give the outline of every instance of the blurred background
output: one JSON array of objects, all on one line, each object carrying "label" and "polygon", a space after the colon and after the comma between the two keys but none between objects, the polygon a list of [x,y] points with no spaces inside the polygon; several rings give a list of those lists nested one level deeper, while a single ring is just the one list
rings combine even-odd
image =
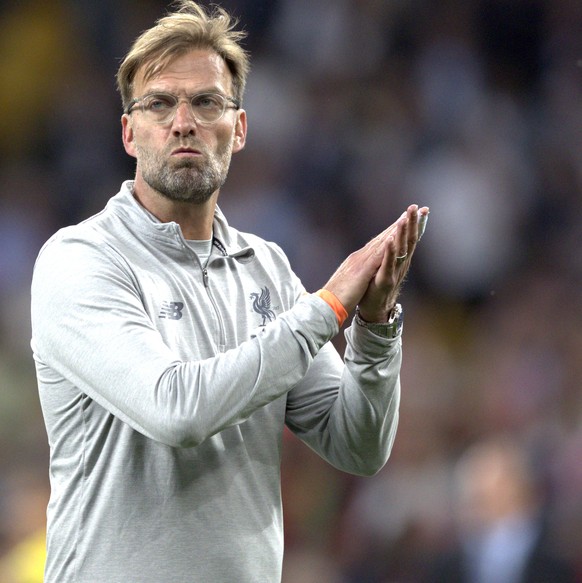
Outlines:
[{"label": "blurred background", "polygon": [[[373,478],[357,478],[333,470],[287,433],[282,467],[287,540],[283,583],[349,583],[582,581],[582,39],[582,4],[577,0],[223,0],[218,3],[237,15],[249,35],[245,45],[252,54],[252,69],[244,105],[249,117],[248,147],[235,157],[220,203],[231,224],[280,243],[308,290],[321,287],[341,260],[398,217],[409,203],[431,206],[431,218],[401,297],[405,310],[403,385],[400,428],[390,462]],[[149,0],[17,0],[0,2],[0,575],[1,583],[41,582],[45,509],[48,496],[48,448],[38,401],[30,348],[29,287],[34,260],[42,243],[58,228],[92,216],[134,172],[133,161],[122,150],[120,123],[121,108],[114,82],[115,69],[136,36],[166,12],[168,2]],[[516,578],[519,571],[537,573],[538,578]],[[342,335],[333,341],[343,350]]]}]

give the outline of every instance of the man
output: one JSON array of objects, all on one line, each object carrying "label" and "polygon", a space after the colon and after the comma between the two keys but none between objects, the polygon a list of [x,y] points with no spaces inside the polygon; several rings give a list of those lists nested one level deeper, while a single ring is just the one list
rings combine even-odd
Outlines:
[{"label": "man", "polygon": [[531,457],[525,446],[514,437],[498,434],[472,444],[458,461],[454,475],[455,483],[454,511],[456,535],[448,539],[448,547],[435,561],[427,581],[446,581],[450,583],[575,583],[576,577],[571,565],[557,552],[556,537],[546,515],[546,502],[540,477],[536,474]]},{"label": "man", "polygon": [[[231,228],[216,203],[233,154],[244,148],[248,122],[241,103],[249,63],[227,14],[219,9],[210,14],[191,1],[183,1],[176,10],[139,37],[118,70],[118,83],[123,102],[122,133],[125,150],[137,160],[135,180],[126,182],[98,216],[60,231],[43,248],[36,263],[32,289],[33,346],[41,400],[51,451],[46,583],[279,582],[283,549],[279,464],[284,423],[331,464],[346,471],[369,476],[387,462],[398,419],[401,311],[395,302],[418,238],[419,216],[429,212],[412,204],[397,222],[347,259],[317,294],[306,293],[278,246]],[[357,305],[360,313],[347,331],[345,364],[329,341]]]}]

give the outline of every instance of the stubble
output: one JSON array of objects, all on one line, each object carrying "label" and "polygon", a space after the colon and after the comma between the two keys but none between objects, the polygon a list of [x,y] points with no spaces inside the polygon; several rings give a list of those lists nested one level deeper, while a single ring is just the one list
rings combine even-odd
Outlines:
[{"label": "stubble", "polygon": [[206,202],[225,183],[231,159],[231,145],[227,143],[212,153],[202,150],[198,144],[195,148],[202,151],[203,158],[199,160],[185,159],[173,161],[167,156],[136,146],[138,158],[143,179],[149,186],[163,196],[173,201],[201,204]]}]

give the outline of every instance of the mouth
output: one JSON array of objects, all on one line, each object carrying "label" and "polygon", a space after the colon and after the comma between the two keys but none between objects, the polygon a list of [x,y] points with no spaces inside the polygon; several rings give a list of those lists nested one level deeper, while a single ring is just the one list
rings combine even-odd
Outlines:
[{"label": "mouth", "polygon": [[195,148],[185,147],[179,147],[172,151],[171,154],[173,156],[183,157],[196,156],[201,156],[201,152]]}]

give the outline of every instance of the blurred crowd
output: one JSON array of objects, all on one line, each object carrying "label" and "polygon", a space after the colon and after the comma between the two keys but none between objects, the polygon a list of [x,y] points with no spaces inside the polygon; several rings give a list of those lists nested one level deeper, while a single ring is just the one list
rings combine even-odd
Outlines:
[{"label": "blurred crowd", "polygon": [[[405,309],[404,358],[400,426],[393,454],[385,468],[373,478],[358,478],[335,471],[287,433],[282,471],[286,526],[285,583],[513,583],[534,566],[540,582],[582,581],[582,254],[578,246],[582,238],[582,2],[569,0],[219,0],[246,28],[253,66],[244,103],[250,121],[247,149],[236,155],[219,203],[232,225],[280,243],[308,290],[321,288],[341,259],[396,219],[409,203],[429,205],[432,213],[401,298]],[[113,83],[116,68],[134,38],[165,12],[169,3],[157,0],[5,0],[0,2],[0,577],[1,583],[40,583],[42,570],[48,449],[38,401],[30,348],[29,291],[32,266],[41,244],[59,227],[82,220],[99,210],[133,172],[133,162],[121,149],[121,105]],[[341,334],[333,341],[343,350]]]}]

